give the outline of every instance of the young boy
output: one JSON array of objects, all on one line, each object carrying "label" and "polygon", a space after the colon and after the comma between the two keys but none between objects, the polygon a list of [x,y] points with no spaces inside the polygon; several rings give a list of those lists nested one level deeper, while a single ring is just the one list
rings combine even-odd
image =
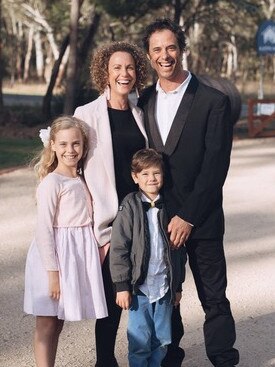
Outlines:
[{"label": "young boy", "polygon": [[171,343],[171,316],[173,304],[178,307],[181,297],[181,286],[185,276],[186,251],[184,247],[174,250],[170,247],[167,232],[168,219],[166,215],[165,208],[159,193],[163,183],[163,162],[160,154],[152,149],[142,149],[133,156],[131,169],[134,182],[139,185],[139,191],[127,195],[122,202],[112,228],[112,234],[110,252],[110,267],[112,279],[116,287],[116,302],[124,310],[129,310],[129,316],[127,333],[129,345],[129,351],[128,355],[130,367],[159,367],[167,351],[167,345]]}]

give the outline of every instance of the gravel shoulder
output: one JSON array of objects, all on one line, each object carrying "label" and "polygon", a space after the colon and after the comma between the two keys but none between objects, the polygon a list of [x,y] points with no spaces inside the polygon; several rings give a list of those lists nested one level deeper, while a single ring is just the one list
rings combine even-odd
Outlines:
[{"label": "gravel shoulder", "polygon": [[[230,299],[237,329],[237,341],[236,346],[240,351],[241,356],[240,367],[266,367],[275,366],[275,269],[275,197],[274,193],[275,173],[275,138],[266,139],[244,140],[234,142],[231,165],[224,189],[224,204],[226,219],[225,247],[228,270],[228,298]],[[32,237],[35,223],[35,179],[32,172],[28,168],[0,174],[0,304],[0,367],[33,367],[32,334],[34,323],[34,317],[24,315],[22,310],[24,283],[24,270],[26,254]],[[205,355],[202,331],[203,314],[198,301],[192,277],[188,269],[181,306],[185,327],[185,336],[181,343],[186,351],[185,367],[211,367]],[[89,367],[95,364],[94,321],[73,323],[66,323],[61,335],[56,365],[58,367]],[[117,342],[117,355],[120,367],[127,367],[127,344],[126,335],[127,313],[123,312]]]}]

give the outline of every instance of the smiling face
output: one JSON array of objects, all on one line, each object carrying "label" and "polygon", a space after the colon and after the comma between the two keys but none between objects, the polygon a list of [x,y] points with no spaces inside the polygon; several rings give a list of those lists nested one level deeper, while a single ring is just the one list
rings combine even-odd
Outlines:
[{"label": "smiling face", "polygon": [[109,78],[108,78],[111,94],[111,98],[119,97],[124,96],[128,96],[136,82],[136,73],[135,62],[131,54],[127,52],[120,52],[120,51],[112,54],[109,61],[108,70]]},{"label": "smiling face", "polygon": [[171,31],[167,29],[153,32],[149,39],[149,48],[148,57],[154,70],[157,72],[161,84],[166,81],[181,83],[184,78],[184,72],[182,66],[182,51],[181,53],[175,34]]},{"label": "smiling face", "polygon": [[149,199],[154,200],[157,196],[158,195],[163,183],[163,173],[161,167],[155,166],[150,166],[150,167],[142,169],[140,172],[136,173],[132,173],[132,177],[134,181]]},{"label": "smiling face", "polygon": [[76,176],[77,167],[78,163],[82,157],[83,153],[83,139],[82,134],[79,128],[74,128],[59,130],[55,135],[55,140],[51,142],[51,149],[55,152],[58,162],[57,166],[56,171],[67,176]]}]

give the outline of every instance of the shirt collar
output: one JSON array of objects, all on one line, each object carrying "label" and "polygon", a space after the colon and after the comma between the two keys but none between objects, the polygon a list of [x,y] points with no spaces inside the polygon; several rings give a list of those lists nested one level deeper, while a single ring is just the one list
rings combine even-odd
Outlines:
[{"label": "shirt collar", "polygon": [[158,195],[154,200],[150,200],[141,190],[141,200],[145,202],[149,202],[149,203],[153,201],[153,202],[157,201],[160,197],[160,195]]},{"label": "shirt collar", "polygon": [[156,84],[156,92],[160,92],[166,94],[175,94],[181,92],[182,89],[186,87],[186,86],[189,82],[192,76],[190,72],[188,71],[187,70],[188,74],[187,78],[176,88],[176,89],[172,91],[166,92],[161,88],[159,80],[159,78]]}]

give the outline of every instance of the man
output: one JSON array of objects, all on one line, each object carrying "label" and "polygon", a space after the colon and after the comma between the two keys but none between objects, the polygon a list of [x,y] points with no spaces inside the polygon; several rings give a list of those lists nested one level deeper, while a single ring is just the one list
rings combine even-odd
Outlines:
[{"label": "man", "polygon": [[[225,293],[227,284],[225,259],[223,246],[224,220],[222,205],[222,188],[228,171],[232,141],[232,124],[230,124],[230,106],[228,97],[216,90],[200,83],[197,78],[182,67],[182,57],[186,46],[184,33],[179,26],[167,19],[158,19],[147,27],[143,40],[146,51],[152,67],[157,72],[158,82],[145,91],[139,102],[145,113],[145,123],[150,146],[163,154],[166,169],[163,193],[170,219],[168,229],[172,246],[177,247],[186,245],[190,265],[197,289],[198,295],[205,313],[204,333],[207,356],[215,367],[232,367],[239,363],[239,353],[233,347],[236,337],[234,320],[231,313],[230,305]],[[162,363],[163,367],[180,367],[185,353],[178,345],[183,335],[183,329],[179,307],[176,307],[172,316],[172,343],[169,347],[166,357]]]}]

